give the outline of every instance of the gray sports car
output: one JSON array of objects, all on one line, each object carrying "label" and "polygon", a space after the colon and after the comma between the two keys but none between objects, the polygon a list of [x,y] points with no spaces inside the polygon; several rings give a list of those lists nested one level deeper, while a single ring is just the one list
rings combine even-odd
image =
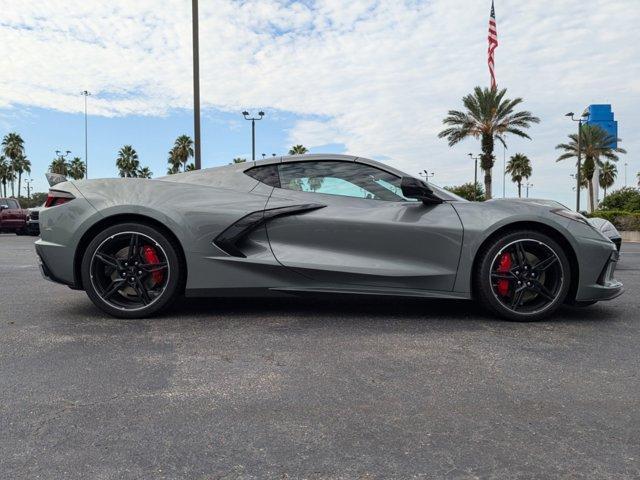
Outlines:
[{"label": "gray sports car", "polygon": [[515,320],[538,320],[564,304],[585,305],[614,298],[624,290],[613,276],[618,254],[614,245],[581,216],[553,202],[534,200],[494,200],[482,203],[469,202],[412,176],[372,160],[343,155],[308,155],[282,157],[179,174],[156,179],[108,179],[60,182],[51,188],[45,209],[40,213],[41,239],[35,243],[45,277],[84,291],[97,306],[115,317],[144,317],[161,311],[177,297],[341,294],[460,299],[473,299],[500,316]]}]

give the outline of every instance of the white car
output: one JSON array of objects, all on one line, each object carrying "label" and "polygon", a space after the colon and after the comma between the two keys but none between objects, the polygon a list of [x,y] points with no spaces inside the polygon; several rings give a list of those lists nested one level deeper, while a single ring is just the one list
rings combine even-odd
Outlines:
[{"label": "white car", "polygon": [[28,209],[27,220],[26,224],[28,233],[34,236],[38,236],[40,233],[39,221],[39,217],[40,211],[44,208],[44,204],[38,207],[33,207]]}]

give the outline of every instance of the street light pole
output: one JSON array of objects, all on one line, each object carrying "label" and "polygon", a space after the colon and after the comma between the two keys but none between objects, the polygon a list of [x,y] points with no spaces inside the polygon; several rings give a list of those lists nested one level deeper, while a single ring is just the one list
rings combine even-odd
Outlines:
[{"label": "street light pole", "polygon": [[193,45],[193,80],[194,102],[194,126],[195,154],[195,170],[201,169],[201,139],[200,116],[200,89],[199,66],[199,35],[198,12],[198,0],[192,0],[192,23]]},{"label": "street light pole", "polygon": [[249,117],[249,112],[247,111],[243,111],[242,113],[245,120],[251,121],[252,125],[252,160],[255,161],[255,121],[263,120],[262,119],[265,114],[263,111],[258,112],[258,117]]},{"label": "street light pole", "polygon": [[526,198],[529,198],[529,188],[532,188],[534,185],[528,182],[527,182],[525,186],[526,188]]},{"label": "street light pole", "polygon": [[428,183],[430,178],[432,178],[436,175],[435,174],[434,172],[428,172],[426,169],[421,172],[419,172],[419,175],[425,178],[426,182]]},{"label": "street light pole", "polygon": [[66,159],[66,158],[70,153],[71,155],[71,151],[68,150],[67,149],[63,155],[61,150],[56,150],[56,156],[60,159]]},{"label": "street light pole", "polygon": [[27,199],[30,200],[30,195],[31,189],[30,185],[33,181],[33,179],[29,178],[30,179],[25,179],[25,183],[27,191]]},{"label": "street light pole", "polygon": [[577,157],[576,188],[576,211],[580,213],[581,177],[581,133],[583,117],[584,118],[588,116],[587,112],[583,113],[581,117],[577,119],[574,118],[574,112],[570,112],[564,115],[568,117],[573,121],[578,123]]},{"label": "street light pole", "polygon": [[474,179],[473,190],[473,194],[474,202],[477,198],[477,184],[478,160],[481,156],[476,156],[474,157],[472,153],[467,154],[474,160]]},{"label": "street light pole", "polygon": [[84,96],[84,113],[85,147],[85,178],[89,179],[88,174],[88,131],[87,108],[87,97],[92,94],[86,90],[85,90],[80,93]]},{"label": "street light pole", "polygon": [[[506,147],[504,143],[503,142],[503,198],[507,197],[506,196]],[[504,137],[503,135],[502,140],[504,142]]]}]

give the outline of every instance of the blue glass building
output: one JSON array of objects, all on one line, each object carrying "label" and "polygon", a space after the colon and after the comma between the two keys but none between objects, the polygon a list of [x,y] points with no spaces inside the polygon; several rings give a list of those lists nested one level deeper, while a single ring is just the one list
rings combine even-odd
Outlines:
[{"label": "blue glass building", "polygon": [[585,123],[592,125],[598,125],[616,140],[611,144],[612,148],[617,148],[618,128],[617,122],[614,118],[614,114],[610,104],[594,104],[587,107],[586,112],[588,112],[588,118]]}]

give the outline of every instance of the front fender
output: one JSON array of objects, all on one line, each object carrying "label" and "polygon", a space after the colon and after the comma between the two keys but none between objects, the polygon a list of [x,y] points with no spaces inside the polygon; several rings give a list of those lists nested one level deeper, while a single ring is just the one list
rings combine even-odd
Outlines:
[{"label": "front fender", "polygon": [[476,204],[472,202],[457,202],[453,205],[461,219],[464,229],[463,244],[458,273],[454,287],[454,292],[471,294],[474,263],[478,253],[485,241],[498,232],[512,225],[523,225],[528,224],[529,228],[533,228],[537,225],[552,229],[565,238],[577,253],[578,245],[576,240],[568,228],[570,220],[544,211],[534,215],[529,211],[524,211],[531,208],[518,205],[511,205],[507,204],[482,208],[482,204]]}]

